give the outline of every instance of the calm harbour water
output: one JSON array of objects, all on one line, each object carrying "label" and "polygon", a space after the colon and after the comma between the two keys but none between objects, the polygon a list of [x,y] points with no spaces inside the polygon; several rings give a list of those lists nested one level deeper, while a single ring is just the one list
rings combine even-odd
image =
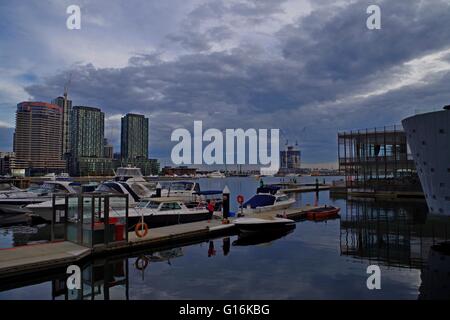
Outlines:
[{"label": "calm harbour water", "polygon": [[[430,249],[432,245],[445,241],[450,233],[450,217],[427,216],[426,204],[422,201],[396,202],[377,202],[361,200],[330,199],[328,190],[319,193],[319,203],[335,205],[341,207],[341,219],[320,222],[300,221],[292,232],[277,239],[261,239],[259,244],[241,245],[236,236],[214,239],[197,244],[155,252],[146,252],[144,256],[114,257],[100,261],[94,260],[83,265],[83,299],[91,299],[93,293],[95,299],[387,299],[450,298],[450,257]],[[81,292],[64,290],[65,274],[56,274],[46,279],[30,279],[16,287],[10,284],[0,284],[0,299],[81,299]],[[240,193],[247,199],[254,194],[260,181],[250,178],[200,179],[202,189],[222,189],[226,184],[232,191],[232,201]],[[30,241],[34,241],[47,232],[48,226],[0,229],[0,247],[8,247]],[[381,290],[368,290],[366,285],[368,265],[380,265],[381,271]],[[314,203],[315,193],[296,194],[296,207]],[[297,178],[302,184],[316,181],[314,177]],[[279,182],[281,178],[265,178],[266,183]],[[326,177],[327,182],[338,178]]]}]

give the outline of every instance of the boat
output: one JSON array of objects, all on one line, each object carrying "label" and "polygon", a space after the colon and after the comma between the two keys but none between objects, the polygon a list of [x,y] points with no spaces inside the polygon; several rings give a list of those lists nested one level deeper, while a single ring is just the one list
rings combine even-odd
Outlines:
[{"label": "boat", "polygon": [[[128,195],[129,207],[134,207],[140,200],[140,198],[126,182],[107,181],[98,185],[98,187],[91,193],[94,195],[98,193],[116,195]],[[30,204],[25,207],[33,212],[31,215],[35,221],[43,220],[46,221],[52,221],[53,213],[53,199],[48,200],[43,202]],[[115,198],[110,198],[110,204],[111,208],[119,209],[123,209],[125,206],[125,202],[123,199]],[[63,199],[55,199],[55,205],[63,205],[66,201]],[[89,197],[84,199],[86,202],[90,201]]]},{"label": "boat", "polygon": [[337,218],[339,217],[339,214],[340,208],[332,206],[325,206],[323,207],[317,208],[310,210],[306,212],[306,216],[308,220],[320,221],[325,220]]},{"label": "boat", "polygon": [[[128,211],[128,225],[130,229],[144,220],[148,227],[159,227],[171,225],[207,220],[212,218],[212,214],[206,208],[188,208],[182,200],[172,197],[162,197],[160,198],[154,198],[142,199],[136,206],[136,207]],[[125,218],[125,214],[123,210],[116,210],[112,209],[109,214],[109,218]]]},{"label": "boat", "polygon": [[68,194],[77,193],[78,191],[79,184],[68,181],[45,181],[42,185],[35,187],[31,187],[24,191],[16,191],[6,192],[0,193],[0,205],[18,205],[18,206],[44,202],[50,200],[54,193],[64,193]]},{"label": "boat", "polygon": [[264,233],[278,231],[283,230],[289,228],[295,227],[295,221],[290,219],[276,217],[264,218],[242,217],[237,219],[232,222],[238,229],[242,233]]},{"label": "boat", "polygon": [[212,172],[208,174],[207,175],[208,178],[225,178],[226,176],[222,173],[219,171],[215,171],[213,172]]},{"label": "boat", "polygon": [[263,244],[269,243],[284,237],[288,235],[294,231],[296,224],[283,228],[279,230],[274,230],[273,232],[255,233],[241,233],[235,241],[232,242],[233,246],[245,246]]},{"label": "boat", "polygon": [[265,187],[264,186],[257,188],[257,194],[255,195],[243,204],[243,214],[252,213],[257,213],[271,211],[287,209],[294,204],[296,200],[281,192],[280,192],[278,187],[270,186]]}]

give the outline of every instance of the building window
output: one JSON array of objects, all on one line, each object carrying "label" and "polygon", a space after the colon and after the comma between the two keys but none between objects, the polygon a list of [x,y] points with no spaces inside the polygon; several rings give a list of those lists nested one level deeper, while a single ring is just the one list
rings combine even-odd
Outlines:
[{"label": "building window", "polygon": [[433,195],[432,198],[435,199],[436,199],[436,195]]},{"label": "building window", "polygon": [[424,161],[423,164],[425,167],[427,164],[427,162]]},{"label": "building window", "polygon": [[442,134],[446,133],[445,132],[445,130],[443,129],[439,129],[439,133]]},{"label": "building window", "polygon": [[416,131],[416,129],[413,129],[412,132],[415,133]]},{"label": "building window", "polygon": [[450,201],[450,196],[446,196],[445,199],[446,201]]},{"label": "building window", "polygon": [[420,157],[420,154],[418,153],[417,152],[416,157]]},{"label": "building window", "polygon": [[435,171],[434,168],[431,168],[430,171],[433,172]]},{"label": "building window", "polygon": [[445,187],[445,183],[441,182],[440,185],[441,189],[443,187]]},{"label": "building window", "polygon": [[422,141],[422,145],[426,145],[426,142],[424,141]]}]

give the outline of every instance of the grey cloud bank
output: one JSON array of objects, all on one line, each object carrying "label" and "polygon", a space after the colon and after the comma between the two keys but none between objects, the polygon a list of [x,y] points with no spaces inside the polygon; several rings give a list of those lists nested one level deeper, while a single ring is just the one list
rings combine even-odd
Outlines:
[{"label": "grey cloud bank", "polygon": [[[405,1],[321,1],[187,1],[161,5],[151,2],[133,1],[126,10],[113,1],[110,11],[101,12],[99,3],[84,2],[89,20],[73,50],[79,49],[83,54],[56,68],[37,51],[35,59],[41,61],[51,69],[31,81],[19,81],[15,74],[33,73],[31,56],[15,57],[6,50],[8,65],[0,61],[0,69],[8,71],[18,88],[25,88],[24,97],[47,101],[60,94],[69,70],[74,73],[70,93],[74,103],[101,107],[110,116],[132,111],[150,115],[150,153],[156,157],[169,157],[171,148],[170,134],[176,128],[191,128],[194,120],[202,120],[205,128],[280,128],[282,140],[298,141],[303,151],[304,161],[312,163],[334,163],[336,159],[336,130],[396,124],[416,110],[432,109],[450,103],[448,85],[449,76],[450,32],[447,26],[450,16],[450,2],[441,0],[429,1]],[[119,56],[128,56],[128,62],[121,65],[99,66],[98,60],[109,59],[110,54],[89,45],[95,38]],[[366,28],[366,8],[371,4],[380,4],[382,15],[382,29],[374,31]],[[1,105],[14,104],[19,93],[0,89]],[[113,119],[107,123],[106,135],[112,135],[113,143],[118,144],[118,122]],[[3,36],[1,41],[18,48],[25,45],[16,42],[32,40]],[[117,45],[128,34],[131,51],[121,51]],[[157,11],[159,19],[145,21],[144,17]],[[105,31],[118,30],[108,15],[114,16],[121,29],[117,33]],[[15,1],[0,5],[12,11]],[[14,72],[11,66],[16,62],[18,71]],[[61,40],[56,31],[54,41]],[[23,13],[28,11],[20,4]],[[139,21],[139,29],[133,21]]]}]

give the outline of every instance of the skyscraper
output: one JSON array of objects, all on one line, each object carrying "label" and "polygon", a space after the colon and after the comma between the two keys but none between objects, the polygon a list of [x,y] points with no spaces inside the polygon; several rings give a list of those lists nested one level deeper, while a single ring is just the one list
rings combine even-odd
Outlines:
[{"label": "skyscraper", "polygon": [[121,119],[121,157],[124,159],[148,158],[148,144],[149,122],[148,118],[145,118],[144,115],[132,114],[130,113]]},{"label": "skyscraper", "polygon": [[61,123],[62,121],[61,149],[62,153],[62,159],[67,159],[70,152],[70,116],[72,108],[72,101],[67,99],[67,94],[63,97],[58,97],[51,102],[57,105],[61,108],[62,112]]},{"label": "skyscraper", "polygon": [[100,109],[91,107],[81,106],[74,106],[71,115],[71,150],[70,173],[73,176],[79,176],[90,175],[101,176],[113,174],[112,163],[112,159],[108,159],[104,157],[104,114]]},{"label": "skyscraper", "polygon": [[66,162],[61,159],[61,149],[62,113],[62,109],[57,105],[41,102],[22,102],[17,105],[16,120],[16,128],[14,136],[14,150],[16,157],[16,164],[17,168],[28,169],[30,174],[38,173],[61,172],[65,170],[66,166]]},{"label": "skyscraper", "polygon": [[80,158],[84,157],[97,158],[102,158],[104,155],[104,114],[100,109],[91,107],[81,106],[76,106],[72,108],[71,119],[71,153],[73,158]]}]

